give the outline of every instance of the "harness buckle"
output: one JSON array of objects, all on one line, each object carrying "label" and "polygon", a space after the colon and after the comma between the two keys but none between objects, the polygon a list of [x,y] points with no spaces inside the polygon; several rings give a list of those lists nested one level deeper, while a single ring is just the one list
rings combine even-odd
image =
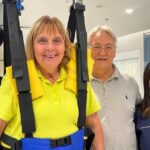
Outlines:
[{"label": "harness buckle", "polygon": [[53,140],[51,140],[51,146],[50,144],[51,148],[53,148],[61,146],[65,146],[71,144],[71,136],[69,136],[64,138]]}]

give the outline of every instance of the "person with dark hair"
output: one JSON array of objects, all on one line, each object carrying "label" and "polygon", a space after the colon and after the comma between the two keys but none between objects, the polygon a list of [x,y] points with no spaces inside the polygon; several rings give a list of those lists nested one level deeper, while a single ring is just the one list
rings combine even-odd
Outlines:
[{"label": "person with dark hair", "polygon": [[150,63],[148,63],[144,71],[143,83],[144,85],[144,97],[142,102],[137,106],[135,116],[135,124],[137,136],[139,148],[141,150],[149,150],[150,148]]}]

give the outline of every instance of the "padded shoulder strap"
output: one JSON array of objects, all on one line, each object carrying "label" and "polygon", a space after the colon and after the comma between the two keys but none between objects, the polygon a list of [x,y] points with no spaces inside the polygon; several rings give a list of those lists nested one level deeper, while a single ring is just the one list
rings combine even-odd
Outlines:
[{"label": "padded shoulder strap", "polygon": [[4,41],[8,46],[7,48],[8,56],[11,55],[12,72],[13,76],[16,80],[17,89],[19,101],[21,115],[22,129],[23,133],[28,134],[30,134],[35,131],[35,123],[33,110],[32,105],[32,101],[30,91],[30,86],[28,72],[24,47],[22,31],[20,30],[20,26],[19,22],[18,13],[16,6],[16,0],[4,0],[4,34],[8,35],[7,36]]},{"label": "padded shoulder strap", "polygon": [[68,28],[70,32],[71,37],[70,38],[73,43],[74,39],[75,32],[77,29],[77,42],[76,47],[77,53],[76,51],[77,65],[77,92],[78,102],[79,112],[78,125],[79,129],[80,129],[85,126],[86,110],[86,106],[87,88],[88,75],[87,62],[87,35],[85,27],[84,19],[84,15],[83,13],[85,9],[85,6],[80,3],[74,3],[71,7],[70,15],[68,24]]}]

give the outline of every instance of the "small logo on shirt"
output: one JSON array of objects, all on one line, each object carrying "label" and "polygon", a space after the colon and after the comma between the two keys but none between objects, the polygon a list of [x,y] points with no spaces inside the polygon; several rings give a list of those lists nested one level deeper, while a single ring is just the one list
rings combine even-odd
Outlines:
[{"label": "small logo on shirt", "polygon": [[141,127],[140,129],[150,128],[150,126],[143,126],[145,127]]},{"label": "small logo on shirt", "polygon": [[125,96],[126,100],[128,100],[128,96],[126,94]]}]

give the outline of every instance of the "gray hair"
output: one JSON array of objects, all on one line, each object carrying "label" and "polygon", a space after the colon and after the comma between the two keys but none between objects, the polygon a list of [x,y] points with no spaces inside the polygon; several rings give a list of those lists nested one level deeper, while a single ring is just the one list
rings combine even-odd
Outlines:
[{"label": "gray hair", "polygon": [[113,40],[115,48],[116,48],[117,42],[117,37],[116,36],[110,27],[106,25],[102,25],[104,26],[97,26],[95,27],[89,32],[88,37],[88,44],[90,44],[92,40],[92,38],[96,33],[101,32],[106,32]]}]

